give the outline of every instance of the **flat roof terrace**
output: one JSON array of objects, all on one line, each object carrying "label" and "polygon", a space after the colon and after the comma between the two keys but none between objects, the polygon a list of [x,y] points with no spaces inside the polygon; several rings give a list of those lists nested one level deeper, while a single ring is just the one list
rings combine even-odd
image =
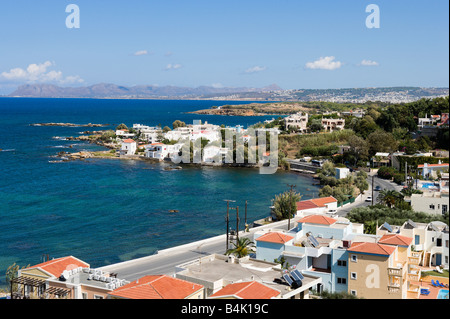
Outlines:
[{"label": "flat roof terrace", "polygon": [[244,258],[234,260],[227,256],[215,254],[198,259],[192,262],[181,265],[177,267],[180,271],[176,273],[176,277],[197,282],[202,284],[211,283],[208,288],[212,288],[215,283],[223,281],[223,286],[233,283],[255,281],[260,282],[270,287],[279,291],[285,298],[300,293],[321,282],[321,278],[305,275],[300,288],[294,289],[284,282],[282,278],[283,273],[281,267],[281,265],[244,257]]}]

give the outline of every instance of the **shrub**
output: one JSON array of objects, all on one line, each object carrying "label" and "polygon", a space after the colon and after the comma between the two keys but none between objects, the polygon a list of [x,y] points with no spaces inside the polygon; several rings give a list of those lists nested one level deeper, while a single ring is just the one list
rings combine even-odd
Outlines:
[{"label": "shrub", "polygon": [[380,167],[377,174],[378,176],[379,177],[383,179],[392,179],[397,172],[397,171],[395,168],[391,167]]}]

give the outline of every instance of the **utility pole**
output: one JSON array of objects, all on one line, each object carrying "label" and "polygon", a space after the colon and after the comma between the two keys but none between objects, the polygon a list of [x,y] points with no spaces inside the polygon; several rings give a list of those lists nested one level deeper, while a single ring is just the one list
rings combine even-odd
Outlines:
[{"label": "utility pole", "polygon": [[245,225],[247,225],[247,199],[245,202]]},{"label": "utility pole", "polygon": [[230,249],[229,248],[229,203],[232,202],[236,202],[233,200],[223,200],[227,202],[227,206],[226,221],[226,250]]},{"label": "utility pole", "polygon": [[408,186],[408,182],[407,167],[407,161],[405,161],[405,186]]},{"label": "utility pole", "polygon": [[371,206],[373,206],[374,198],[374,175],[372,175],[372,199]]},{"label": "utility pole", "polygon": [[240,222],[239,215],[239,206],[237,206],[236,209],[237,218],[236,219],[236,246],[238,245],[239,239],[239,220]]}]

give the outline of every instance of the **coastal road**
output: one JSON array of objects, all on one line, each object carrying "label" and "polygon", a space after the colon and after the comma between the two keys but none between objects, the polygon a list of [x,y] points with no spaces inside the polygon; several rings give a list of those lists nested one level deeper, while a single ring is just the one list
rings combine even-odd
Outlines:
[{"label": "coastal road", "polygon": [[[225,235],[221,235],[215,237],[163,250],[154,255],[102,267],[100,269],[111,272],[117,273],[119,278],[134,281],[146,275],[156,275],[160,274],[173,275],[175,272],[175,267],[179,265],[196,259],[205,256],[216,253],[219,254],[224,254],[226,250],[226,239]],[[352,208],[370,206],[371,202],[364,201],[368,196],[372,196],[372,179],[369,175],[369,189],[361,198],[337,211],[338,216],[346,216]],[[269,228],[275,229],[287,229],[287,220],[282,221],[250,229],[249,233],[240,232],[240,236],[248,237],[253,241],[253,234],[257,231]],[[391,182],[374,177],[374,187],[379,186],[383,189],[393,189],[399,191],[402,187]],[[374,198],[378,197],[378,192],[374,191]],[[293,220],[291,220],[291,228],[293,224]]]},{"label": "coastal road", "polygon": [[[138,279],[146,275],[158,275],[160,274],[173,275],[175,271],[175,266],[212,254],[224,254],[226,250],[226,235],[221,235],[215,237],[176,247],[160,251],[157,254],[116,264],[100,267],[101,270],[112,272],[118,274],[118,278],[133,281]],[[247,233],[239,232],[240,237],[248,237],[253,241],[253,234],[257,231],[269,228],[287,229],[287,220],[282,221],[263,226],[252,228]],[[229,248],[233,247],[230,243]],[[290,224],[293,225],[293,219]]]},{"label": "coastal road", "polygon": [[[378,185],[383,191],[384,189],[391,190],[399,191],[404,187],[402,186],[390,181],[378,178],[377,176],[374,176],[373,183],[375,185],[372,185],[372,178],[370,175],[367,180],[369,184],[369,190],[365,191],[364,195],[359,199],[358,199],[353,203],[345,206],[337,211],[338,216],[342,216],[344,217],[353,209],[357,207],[364,207],[371,206],[373,202],[366,202],[365,200],[370,196],[372,196],[372,187],[376,188]],[[373,190],[373,200],[374,206],[377,202],[376,200],[378,196],[379,191]]]}]

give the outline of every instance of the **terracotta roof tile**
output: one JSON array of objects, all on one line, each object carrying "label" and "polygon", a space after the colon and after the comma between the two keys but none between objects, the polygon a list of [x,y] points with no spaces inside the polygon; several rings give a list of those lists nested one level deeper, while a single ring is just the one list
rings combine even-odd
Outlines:
[{"label": "terracotta roof tile", "polygon": [[128,299],[184,299],[203,288],[203,285],[196,284],[176,278],[170,277],[166,275],[150,275],[141,278],[122,287],[116,289],[110,293],[110,295]]},{"label": "terracotta roof tile", "polygon": [[263,235],[257,238],[256,241],[270,242],[273,243],[283,244],[293,239],[294,237],[286,235],[276,232],[270,232],[268,233]]},{"label": "terracotta roof tile", "polygon": [[[443,163],[441,164],[429,164],[426,166],[431,167],[444,167],[449,166],[449,163]],[[418,164],[418,168],[424,168],[424,164],[420,164],[419,166]]]},{"label": "terracotta roof tile", "polygon": [[122,141],[124,142],[122,143],[135,143],[135,141],[131,139],[126,139]]},{"label": "terracotta roof tile", "polygon": [[352,252],[363,253],[382,255],[390,255],[395,251],[396,247],[376,243],[364,242],[357,242],[352,244],[348,251]]},{"label": "terracotta roof tile", "polygon": [[55,259],[26,268],[29,269],[39,268],[56,277],[56,278],[60,277],[64,270],[71,270],[80,267],[90,267],[90,265],[72,256],[66,256],[68,257],[63,257]]},{"label": "terracotta roof tile", "polygon": [[323,215],[311,215],[303,217],[299,221],[298,219],[298,223],[310,223],[314,224],[331,225],[337,222],[337,220]]},{"label": "terracotta roof tile", "polygon": [[309,209],[318,208],[319,206],[315,204],[315,203],[310,200],[304,200],[306,201],[301,201],[296,203],[297,205],[297,211]]},{"label": "terracotta roof tile", "polygon": [[396,245],[405,246],[409,246],[412,242],[413,238],[408,237],[396,234],[387,234],[383,236],[378,242],[382,244]]},{"label": "terracotta roof tile", "polygon": [[325,207],[325,205],[330,203],[337,202],[337,201],[334,197],[330,196],[331,197],[327,197],[311,199],[311,201],[317,205],[317,206],[321,207]]},{"label": "terracotta roof tile", "polygon": [[280,291],[276,290],[256,281],[246,282],[230,284],[226,286],[209,297],[219,297],[234,296],[238,298],[245,299],[270,299],[276,297],[280,295]]}]

